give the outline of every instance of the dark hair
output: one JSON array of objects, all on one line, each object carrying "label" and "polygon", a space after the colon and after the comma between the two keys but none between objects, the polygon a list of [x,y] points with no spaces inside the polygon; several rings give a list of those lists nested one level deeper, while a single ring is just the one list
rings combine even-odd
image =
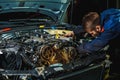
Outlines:
[{"label": "dark hair", "polygon": [[95,29],[96,24],[97,25],[100,25],[100,17],[98,13],[94,12],[91,12],[89,13],[83,17],[82,24],[83,28],[86,29],[86,28]]}]

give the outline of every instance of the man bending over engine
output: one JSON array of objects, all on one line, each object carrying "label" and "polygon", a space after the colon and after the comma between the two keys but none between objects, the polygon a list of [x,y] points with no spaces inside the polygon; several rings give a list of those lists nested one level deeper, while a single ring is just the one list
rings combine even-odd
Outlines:
[{"label": "man bending over engine", "polygon": [[[82,25],[85,31],[90,34],[94,37],[95,37],[95,39],[88,43],[80,45],[77,49],[79,53],[93,53],[97,51],[98,51],[104,47],[109,44],[109,46],[110,46],[108,50],[111,58],[112,63],[113,62],[111,66],[111,71],[109,72],[114,73],[119,73],[120,75],[120,61],[119,63],[120,59],[120,10],[116,9],[110,9],[103,11],[99,16],[99,14],[95,12],[91,12],[84,16],[82,21]],[[80,28],[78,27],[72,32],[65,35],[66,36],[74,36],[78,34],[80,30]]]}]

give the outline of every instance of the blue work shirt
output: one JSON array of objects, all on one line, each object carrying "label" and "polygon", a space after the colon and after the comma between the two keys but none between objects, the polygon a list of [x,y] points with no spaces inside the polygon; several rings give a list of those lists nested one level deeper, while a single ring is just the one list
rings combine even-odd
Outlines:
[{"label": "blue work shirt", "polygon": [[[103,26],[104,30],[104,32],[103,32],[93,40],[92,41],[85,44],[81,44],[81,45],[77,47],[78,52],[81,53],[92,53],[100,50],[106,46],[109,42],[111,40],[115,38],[120,36],[120,10],[118,9],[109,9],[104,11],[100,14],[101,20],[101,26]],[[74,32],[76,35],[79,31],[79,30],[78,27]]]}]

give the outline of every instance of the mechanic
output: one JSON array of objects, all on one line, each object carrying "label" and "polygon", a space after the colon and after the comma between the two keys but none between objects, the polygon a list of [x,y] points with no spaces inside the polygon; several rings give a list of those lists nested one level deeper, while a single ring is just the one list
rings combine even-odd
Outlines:
[{"label": "mechanic", "polygon": [[[91,12],[84,16],[82,22],[82,26],[85,31],[90,34],[94,37],[96,38],[94,39],[90,42],[85,44],[81,44],[77,49],[79,53],[93,53],[100,50],[106,46],[106,45],[110,45],[109,46],[108,52],[111,58],[110,58],[112,62],[111,68],[110,71],[112,73],[119,73],[120,75],[120,61],[119,63],[120,59],[120,10],[118,9],[109,9],[104,11],[100,14],[99,14],[95,12]],[[78,26],[77,28],[70,33],[68,33],[64,36],[73,36],[78,35],[81,30],[79,29],[82,29]]]}]

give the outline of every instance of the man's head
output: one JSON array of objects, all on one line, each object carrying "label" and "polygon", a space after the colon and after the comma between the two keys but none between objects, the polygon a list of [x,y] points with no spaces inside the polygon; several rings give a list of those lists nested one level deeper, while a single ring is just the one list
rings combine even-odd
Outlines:
[{"label": "man's head", "polygon": [[82,24],[82,25],[86,32],[87,32],[93,36],[94,37],[98,36],[101,31],[100,21],[100,17],[98,13],[95,12],[91,12],[89,13],[83,17]]}]

